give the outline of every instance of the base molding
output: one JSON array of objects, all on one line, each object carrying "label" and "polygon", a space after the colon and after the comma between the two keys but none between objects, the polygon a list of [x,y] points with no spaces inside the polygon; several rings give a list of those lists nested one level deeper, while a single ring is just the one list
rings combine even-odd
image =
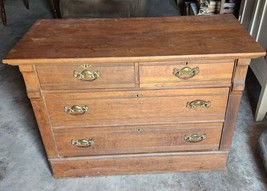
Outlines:
[{"label": "base molding", "polygon": [[131,174],[160,173],[166,172],[185,171],[198,171],[221,170],[225,169],[227,160],[228,152],[224,151],[212,151],[208,152],[190,152],[164,153],[142,154],[120,155],[97,156],[87,157],[64,158],[62,159],[50,159],[50,161],[54,176],[57,178],[76,177],[89,176],[95,176]]}]

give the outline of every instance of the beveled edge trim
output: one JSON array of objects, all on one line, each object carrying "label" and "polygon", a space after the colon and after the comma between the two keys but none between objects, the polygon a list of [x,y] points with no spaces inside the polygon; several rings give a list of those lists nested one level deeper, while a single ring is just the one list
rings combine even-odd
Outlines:
[{"label": "beveled edge trim", "polygon": [[202,60],[208,59],[212,59],[216,60],[219,59],[223,59],[252,58],[256,58],[261,57],[266,55],[266,52],[249,52],[247,53],[237,53],[221,54],[191,55],[187,55],[153,56],[145,56],[123,57],[113,57],[91,58],[43,58],[37,59],[33,58],[33,59],[29,58],[25,59],[21,58],[22,59],[17,59],[7,58],[2,61],[5,64],[13,65],[17,65],[36,64],[34,65],[43,64],[64,64],[68,63],[77,64],[81,64],[85,62],[89,64],[92,63],[112,63],[116,62],[116,63],[135,62],[142,62],[151,61],[155,62],[160,61],[179,61],[195,59]]}]

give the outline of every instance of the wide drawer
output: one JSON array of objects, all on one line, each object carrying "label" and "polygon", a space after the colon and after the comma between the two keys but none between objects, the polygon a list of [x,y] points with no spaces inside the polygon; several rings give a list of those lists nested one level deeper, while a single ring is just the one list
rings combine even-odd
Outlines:
[{"label": "wide drawer", "polygon": [[114,88],[131,87],[135,87],[135,71],[133,62],[128,64],[115,64],[111,65],[107,64],[87,65],[62,65],[36,66],[36,70],[40,81],[41,88],[45,90],[47,89],[50,90],[76,89],[99,88]]},{"label": "wide drawer", "polygon": [[201,61],[179,62],[166,62],[144,63],[140,63],[139,67],[140,75],[140,86],[143,87],[200,87],[207,86],[205,87],[226,86],[224,87],[230,86],[234,64],[234,60],[209,60],[205,61]]},{"label": "wide drawer", "polygon": [[217,88],[212,89],[189,89],[167,90],[128,91],[110,92],[84,92],[70,93],[44,94],[47,108],[50,120],[52,126],[90,126],[115,125],[169,123],[186,122],[193,122],[218,121],[223,122],[228,98],[228,88]]},{"label": "wide drawer", "polygon": [[54,133],[59,155],[67,157],[72,156],[99,155],[110,154],[137,153],[159,152],[176,151],[187,151],[210,150],[218,150],[222,125],[221,123],[205,123],[203,124],[182,124],[170,125],[136,126],[113,127],[89,128],[55,128]]}]

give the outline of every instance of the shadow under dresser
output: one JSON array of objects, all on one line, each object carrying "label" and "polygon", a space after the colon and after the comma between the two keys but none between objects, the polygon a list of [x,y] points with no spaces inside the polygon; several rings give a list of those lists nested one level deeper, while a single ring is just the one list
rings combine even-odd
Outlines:
[{"label": "shadow under dresser", "polygon": [[66,177],[127,174],[175,171],[213,170],[225,168],[241,97],[244,87],[244,81],[250,59],[265,55],[265,51],[255,42],[232,15],[197,16],[180,17],[95,19],[38,20],[6,57],[3,62],[12,65],[18,65],[25,81],[28,97],[30,98],[45,148],[54,176],[59,178]]}]

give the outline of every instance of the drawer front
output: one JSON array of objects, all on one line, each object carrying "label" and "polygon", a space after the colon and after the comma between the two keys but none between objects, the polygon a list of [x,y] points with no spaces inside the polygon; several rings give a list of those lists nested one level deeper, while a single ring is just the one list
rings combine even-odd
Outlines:
[{"label": "drawer front", "polygon": [[47,108],[52,126],[74,126],[93,125],[91,126],[112,125],[143,124],[168,123],[176,123],[180,121],[194,122],[215,120],[216,121],[223,121],[228,97],[228,88],[220,88],[216,89],[190,89],[168,90],[131,91],[113,92],[72,93],[50,94],[45,94]]},{"label": "drawer front", "polygon": [[99,64],[95,65],[70,65],[40,66],[36,66],[36,68],[42,89],[46,90],[46,89],[50,90],[75,89],[100,88],[114,88],[131,87],[135,87],[135,73],[134,64],[127,64],[113,65],[111,66],[107,64]]},{"label": "drawer front", "polygon": [[233,60],[218,61],[212,61],[197,61],[187,62],[180,62],[158,63],[140,63],[140,69],[139,67],[140,75],[140,87],[180,87],[217,86],[230,86],[231,82],[232,74],[233,70],[234,62]]},{"label": "drawer front", "polygon": [[205,124],[184,124],[170,125],[138,126],[113,127],[91,128],[55,128],[54,133],[59,155],[64,157],[73,156],[98,155],[109,154],[138,153],[176,151],[188,151],[211,150],[218,150],[222,125],[219,123],[211,123]]}]

